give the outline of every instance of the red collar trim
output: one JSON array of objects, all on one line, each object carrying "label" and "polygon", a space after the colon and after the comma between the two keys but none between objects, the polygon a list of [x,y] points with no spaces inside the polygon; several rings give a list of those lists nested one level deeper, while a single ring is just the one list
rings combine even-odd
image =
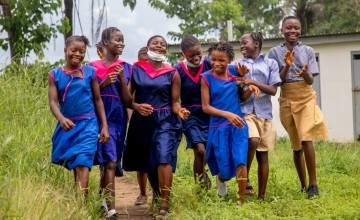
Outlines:
[{"label": "red collar trim", "polygon": [[195,83],[197,83],[199,81],[201,73],[202,73],[204,66],[204,62],[201,63],[203,64],[201,64],[199,69],[196,75],[194,76],[192,75],[186,66],[184,62],[185,61],[181,61],[180,63],[179,61],[179,64],[184,71],[187,76]]},{"label": "red collar trim", "polygon": [[64,66],[62,66],[62,71],[66,74],[72,74],[80,70],[81,74],[82,75],[78,78],[84,78],[83,70],[82,69],[83,65],[80,65],[80,67],[74,70],[66,70]]},{"label": "red collar trim", "polygon": [[106,66],[105,62],[102,60],[98,60],[96,61],[91,62],[91,65],[97,69],[96,74],[100,79],[104,80],[108,74],[114,72],[115,68],[118,64],[122,64],[126,62],[122,60],[117,60],[108,66]]},{"label": "red collar trim", "polygon": [[145,61],[139,61],[134,63],[134,65],[136,65],[143,69],[147,74],[152,79],[164,74],[171,72],[176,70],[176,69],[167,64],[164,63],[164,66],[161,68],[156,70],[151,66],[149,62]]}]

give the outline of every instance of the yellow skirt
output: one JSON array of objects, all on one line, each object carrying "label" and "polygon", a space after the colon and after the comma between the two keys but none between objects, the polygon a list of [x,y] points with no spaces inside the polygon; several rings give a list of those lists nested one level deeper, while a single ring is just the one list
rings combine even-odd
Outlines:
[{"label": "yellow skirt", "polygon": [[299,82],[286,83],[281,86],[281,94],[279,99],[280,109],[280,120],[285,129],[288,133],[294,150],[300,150],[302,147],[301,142],[303,141],[324,140],[328,138],[328,134],[322,113],[316,102],[316,94],[311,85],[306,84],[303,80]]}]

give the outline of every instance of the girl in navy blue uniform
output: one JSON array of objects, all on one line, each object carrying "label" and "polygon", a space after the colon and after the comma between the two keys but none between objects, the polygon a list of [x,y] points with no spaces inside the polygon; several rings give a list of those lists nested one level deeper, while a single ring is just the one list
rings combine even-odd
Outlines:
[{"label": "girl in navy blue uniform", "polygon": [[109,129],[110,137],[109,144],[99,143],[96,156],[96,163],[100,164],[103,170],[101,174],[100,186],[107,196],[107,205],[108,211],[107,216],[114,219],[116,217],[115,204],[115,176],[117,165],[117,161],[121,160],[122,155],[125,143],[125,139],[127,122],[127,113],[126,108],[131,106],[132,102],[132,98],[128,89],[127,85],[130,79],[130,73],[131,65],[118,58],[122,53],[125,45],[124,42],[124,37],[121,31],[114,27],[109,27],[102,32],[101,43],[103,47],[104,56],[102,60],[91,61],[90,65],[96,68],[101,95],[104,105]]},{"label": "girl in navy blue uniform", "polygon": [[52,113],[58,121],[52,139],[53,148],[52,151],[52,162],[61,165],[70,170],[74,171],[75,182],[77,186],[87,194],[89,177],[89,171],[91,170],[98,140],[98,132],[99,130],[96,115],[98,115],[102,126],[99,138],[101,143],[106,143],[109,138],[108,128],[103,105],[100,95],[95,69],[89,66],[83,66],[81,63],[85,56],[88,39],[84,36],[71,36],[66,40],[65,47],[66,64],[49,72],[48,82],[49,84],[48,94],[50,109]]},{"label": "girl in navy blue uniform", "polygon": [[234,58],[234,51],[231,45],[225,42],[221,41],[214,44],[209,48],[212,70],[202,73],[201,86],[202,107],[204,112],[211,115],[210,120],[209,131],[206,149],[206,158],[212,175],[217,175],[218,193],[224,195],[223,189],[227,189],[224,182],[236,176],[236,180],[238,183],[239,204],[243,204],[245,197],[245,193],[247,173],[248,133],[248,128],[243,117],[240,106],[240,99],[245,100],[254,92],[259,93],[258,87],[252,85],[245,89],[237,87],[236,71],[230,71],[228,65]]},{"label": "girl in navy blue uniform", "polygon": [[160,209],[158,213],[159,216],[167,216],[169,209],[169,200],[172,183],[172,174],[176,169],[177,151],[182,135],[182,130],[181,119],[177,114],[183,115],[186,109],[182,108],[179,102],[180,90],[180,77],[176,70],[170,66],[164,63],[167,49],[167,43],[162,36],[155,35],[149,39],[147,44],[149,61],[139,61],[133,65],[131,83],[131,93],[134,97],[133,106],[134,111],[131,118],[127,138],[127,144],[124,153],[123,166],[126,171],[138,171],[148,173],[149,181],[153,189],[155,199],[160,190],[162,200]]},{"label": "girl in navy blue uniform", "polygon": [[211,185],[211,182],[205,171],[206,157],[205,148],[207,139],[210,116],[202,111],[201,102],[201,88],[200,77],[201,73],[205,72],[211,69],[210,60],[208,56],[203,56],[200,41],[195,37],[190,35],[183,38],[180,45],[182,53],[185,59],[185,60],[177,63],[174,67],[178,70],[181,80],[181,99],[182,107],[186,108],[191,113],[187,120],[183,121],[183,131],[187,141],[187,148],[193,149],[194,155],[194,162],[193,167],[195,182],[200,182],[203,188],[210,189]]}]

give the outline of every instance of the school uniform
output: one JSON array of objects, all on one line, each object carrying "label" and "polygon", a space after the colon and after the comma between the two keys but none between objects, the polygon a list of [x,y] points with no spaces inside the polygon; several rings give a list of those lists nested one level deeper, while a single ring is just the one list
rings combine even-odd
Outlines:
[{"label": "school uniform", "polygon": [[92,168],[98,137],[99,130],[94,107],[92,90],[91,85],[92,80],[96,77],[94,68],[87,66],[81,66],[80,69],[82,75],[79,77],[72,75],[72,72],[68,72],[62,67],[56,68],[48,73],[50,77],[54,82],[57,88],[60,110],[63,116],[71,120],[75,125],[71,130],[67,131],[63,130],[59,122],[57,124],[52,137],[52,163],[61,165],[70,170],[72,170],[79,166],[84,166],[90,169]]},{"label": "school uniform", "polygon": [[[206,158],[212,175],[218,175],[227,180],[236,176],[236,168],[240,165],[247,165],[248,141],[248,128],[246,123],[243,128],[236,127],[229,122],[226,118],[222,117],[210,116],[209,133],[206,148]],[[201,75],[209,88],[210,96],[210,105],[215,108],[222,110],[231,112],[243,118],[240,106],[240,100],[238,94],[238,87],[235,78],[229,74],[229,79],[225,80],[219,78],[209,70]]]},{"label": "school uniform", "polygon": [[[306,63],[308,66],[308,73],[315,77],[319,74],[319,72],[315,57],[314,51],[311,47],[304,45],[300,42],[297,42],[297,44],[293,49],[295,55],[295,59],[289,70],[286,78],[281,87],[281,92],[279,100],[280,108],[280,120],[285,129],[288,133],[294,150],[299,150],[302,148],[301,141],[310,141],[318,139],[327,139],[328,135],[321,110],[316,103],[316,94],[311,85],[306,84],[303,78],[296,75]],[[280,45],[270,49],[269,54],[269,58],[275,59],[279,66],[280,72],[286,65],[284,60],[287,49],[285,43],[280,44]]]},{"label": "school uniform", "polygon": [[139,112],[134,111],[130,120],[128,131],[126,147],[124,151],[123,164],[124,170],[129,171],[149,172],[161,164],[170,164],[174,173],[176,169],[177,150],[181,140],[182,132],[182,127],[180,118],[172,110],[171,87],[176,71],[175,69],[167,65],[163,68],[156,70],[146,61],[139,61],[134,64],[132,71],[131,84],[135,92],[135,102],[140,104],[145,103],[150,104],[153,108],[153,113],[148,116],[142,116]]},{"label": "school uniform", "polygon": [[[125,142],[126,131],[128,118],[126,108],[122,100],[120,88],[121,84],[119,79],[116,79],[116,82],[106,86],[101,92],[101,96],[104,106],[106,118],[108,125],[108,129],[110,137],[108,143],[100,143],[99,141],[95,160],[95,164],[102,164],[106,163],[110,161],[119,161],[121,160]],[[88,64],[96,68],[97,79],[99,84],[103,82],[109,74],[114,72],[117,65],[121,65],[124,70],[124,77],[127,85],[130,79],[130,75],[131,65],[121,60],[117,60],[108,67],[102,60],[96,60]],[[101,127],[100,120],[99,122],[99,127]]]},{"label": "school uniform", "polygon": [[[247,100],[241,103],[241,109],[244,115],[249,128],[249,138],[259,138],[260,140],[257,150],[260,151],[269,151],[274,149],[276,140],[276,131],[272,121],[272,108],[271,95],[261,92],[257,98],[253,92]],[[251,79],[266,85],[277,86],[281,85],[281,78],[280,78],[278,65],[275,60],[267,58],[264,54],[260,54],[255,60],[248,58],[244,58],[239,61],[240,65],[245,65],[249,71],[244,77]]]},{"label": "school uniform", "polygon": [[191,114],[189,115],[188,120],[182,121],[183,127],[183,132],[186,138],[187,144],[187,148],[193,148],[196,144],[201,143],[206,143],[207,139],[210,116],[202,111],[201,94],[201,73],[205,72],[211,69],[210,61],[208,55],[202,63],[199,68],[198,73],[194,76],[190,73],[184,61],[179,62],[173,67],[177,69],[181,79],[181,106],[189,110]]}]

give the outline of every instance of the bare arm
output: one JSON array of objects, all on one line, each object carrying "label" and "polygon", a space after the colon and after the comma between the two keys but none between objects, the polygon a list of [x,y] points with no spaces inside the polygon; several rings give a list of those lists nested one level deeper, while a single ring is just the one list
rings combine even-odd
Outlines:
[{"label": "bare arm", "polygon": [[72,129],[75,125],[72,121],[64,117],[62,113],[60,112],[58,96],[58,92],[54,81],[49,75],[48,80],[48,97],[50,109],[55,118],[57,119],[60,124],[61,127],[66,131],[68,131]]},{"label": "bare arm", "polygon": [[98,84],[96,77],[95,76],[91,82],[91,86],[93,95],[93,100],[95,107],[95,108],[97,115],[99,118],[102,125],[102,128],[100,132],[100,142],[102,143],[106,143],[109,139],[108,126],[105,114],[105,111],[103,103],[101,98],[99,85]]},{"label": "bare arm", "polygon": [[127,107],[127,108],[132,106],[132,97],[129,90],[127,85],[126,82],[124,75],[124,70],[122,66],[121,65],[117,65],[115,69],[115,72],[118,77],[118,78],[120,82],[120,91],[122,99],[124,103],[125,107]]},{"label": "bare arm", "polygon": [[276,86],[268,85],[265,84],[252,79],[244,78],[244,80],[243,81],[246,86],[252,85],[257,86],[260,90],[262,92],[266,93],[266,94],[274,96],[275,95],[277,91],[277,87]]},{"label": "bare arm", "polygon": [[215,108],[210,105],[210,90],[207,84],[206,83],[205,79],[201,78],[201,92],[202,108],[204,112],[210,115],[218,117],[223,117],[227,119],[231,123],[235,126],[239,127],[243,127],[245,123],[243,119],[237,115],[233,113]]},{"label": "bare arm", "polygon": [[172,83],[171,86],[171,91],[172,105],[172,109],[174,113],[178,115],[184,120],[186,120],[190,114],[190,113],[186,108],[182,108],[181,104],[180,103],[181,83],[181,80],[179,75],[178,72],[176,72]]}]

